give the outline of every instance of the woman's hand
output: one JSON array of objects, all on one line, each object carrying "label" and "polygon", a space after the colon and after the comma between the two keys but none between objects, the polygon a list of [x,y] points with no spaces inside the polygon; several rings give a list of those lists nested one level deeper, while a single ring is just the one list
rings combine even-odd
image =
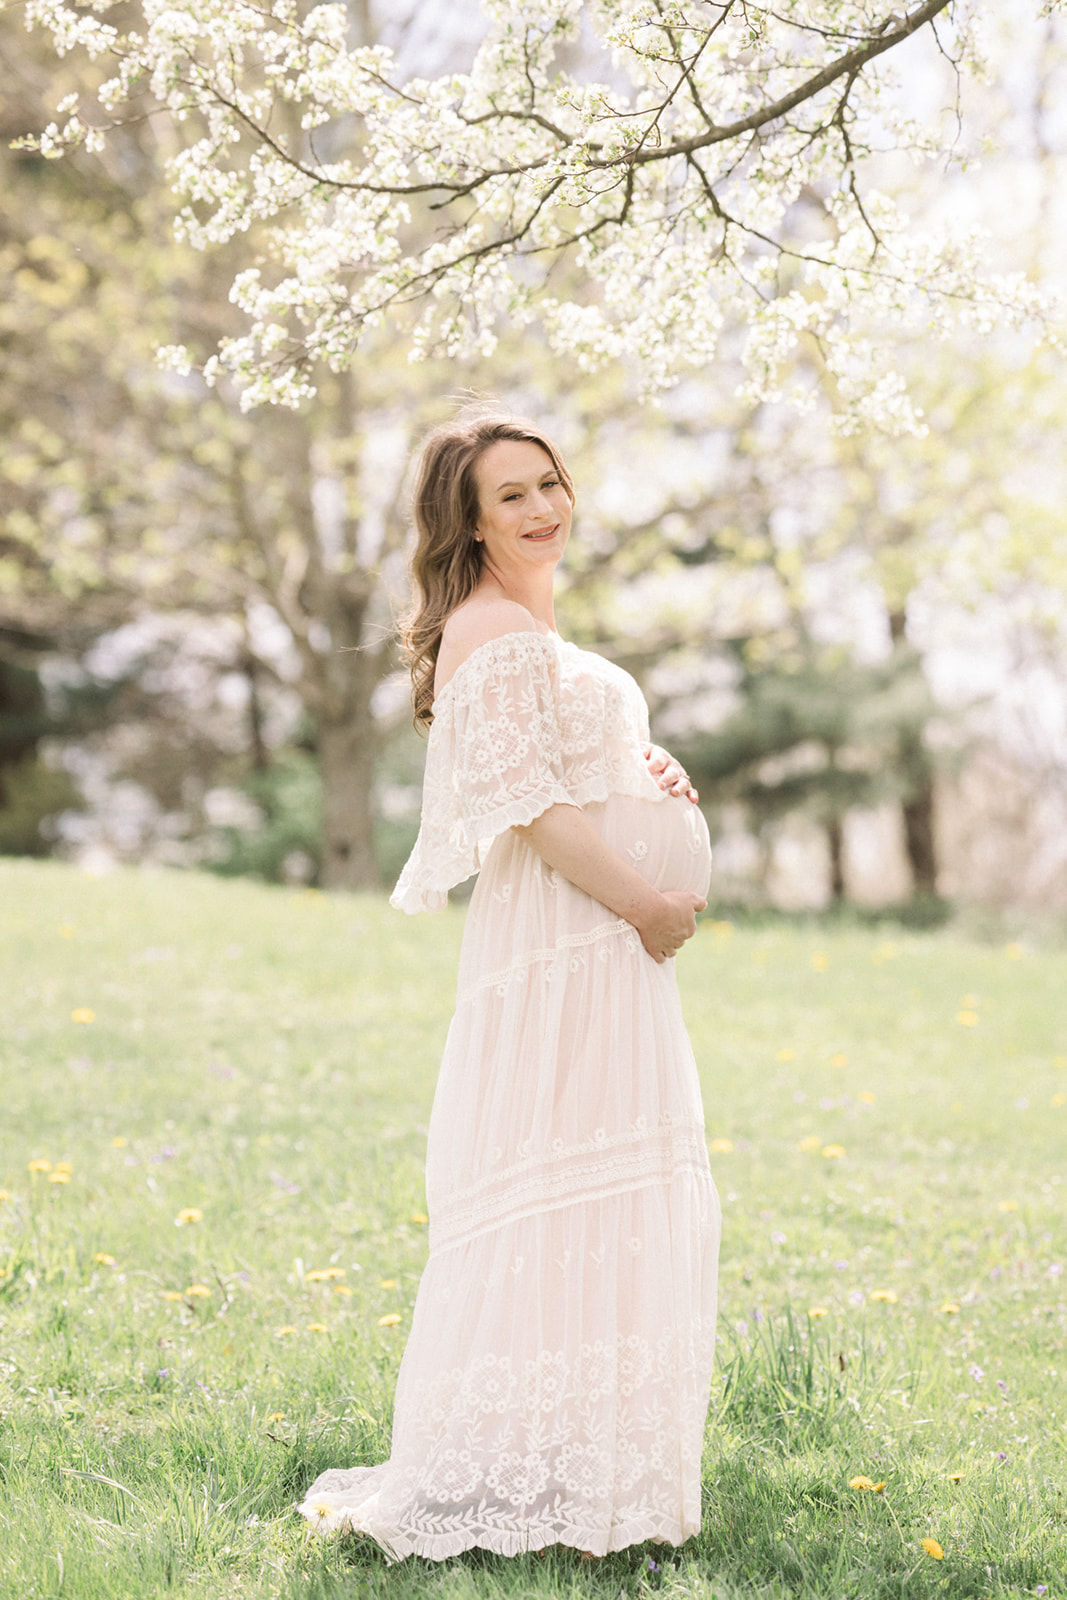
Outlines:
[{"label": "woman's hand", "polygon": [[698,802],[698,794],[681,765],[661,747],[650,744],[643,746],[643,753],[648,764],[650,773],[657,781],[660,787],[668,791],[675,796],[688,798],[694,804]]},{"label": "woman's hand", "polygon": [[545,862],[636,930],[647,953],[659,963],[671,958],[695,931],[695,913],[705,908],[707,900],[689,891],[659,891],[604,840],[580,808],[561,802],[549,807],[529,824],[515,827],[515,831]]},{"label": "woman's hand", "polygon": [[633,923],[646,951],[659,964],[673,957],[688,938],[692,937],[696,930],[695,913],[706,908],[707,900],[689,891],[666,891],[659,894],[651,909]]}]

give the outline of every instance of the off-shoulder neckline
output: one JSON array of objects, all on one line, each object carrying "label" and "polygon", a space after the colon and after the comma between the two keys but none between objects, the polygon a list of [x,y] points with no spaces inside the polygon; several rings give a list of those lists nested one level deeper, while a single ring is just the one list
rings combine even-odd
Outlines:
[{"label": "off-shoulder neckline", "polygon": [[465,672],[469,665],[482,655],[505,642],[520,638],[529,640],[534,639],[561,645],[567,643],[558,633],[552,632],[543,633],[536,629],[509,630],[485,642],[475,648],[463,659],[442,688],[435,696],[432,707],[435,718],[439,708],[449,695],[457,679]]}]

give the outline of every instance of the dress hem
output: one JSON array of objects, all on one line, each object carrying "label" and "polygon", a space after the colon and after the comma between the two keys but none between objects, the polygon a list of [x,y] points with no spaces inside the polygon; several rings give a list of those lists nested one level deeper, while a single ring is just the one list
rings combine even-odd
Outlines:
[{"label": "dress hem", "polygon": [[447,1534],[406,1536],[391,1543],[359,1524],[359,1508],[338,1506],[328,1518],[313,1520],[297,1507],[311,1524],[311,1530],[320,1537],[349,1533],[371,1538],[391,1565],[412,1555],[435,1561],[445,1560],[477,1547],[507,1557],[542,1551],[558,1544],[600,1557],[646,1542],[664,1543],[676,1548],[700,1533],[700,1522],[692,1524],[634,1519],[611,1528],[605,1538],[603,1531],[583,1530],[572,1524],[541,1524],[522,1529],[469,1528]]}]

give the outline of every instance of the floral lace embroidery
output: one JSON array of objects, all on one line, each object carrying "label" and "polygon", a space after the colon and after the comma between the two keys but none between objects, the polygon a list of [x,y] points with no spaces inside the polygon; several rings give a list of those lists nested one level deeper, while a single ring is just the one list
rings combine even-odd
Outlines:
[{"label": "floral lace embroidery", "polygon": [[[682,1332],[667,1326],[655,1339],[634,1333],[582,1343],[573,1351],[546,1348],[522,1361],[491,1353],[413,1386],[405,1398],[405,1415],[413,1421],[393,1443],[393,1458],[381,1467],[326,1471],[312,1486],[301,1510],[319,1533],[346,1527],[372,1534],[397,1559],[414,1552],[437,1560],[475,1543],[508,1554],[560,1541],[586,1548],[618,1549],[651,1537],[679,1543],[700,1527],[699,1445],[708,1399],[714,1333],[699,1323]],[[681,1471],[685,1459],[693,1463],[692,1479]]]},{"label": "floral lace embroidery", "polygon": [[555,803],[583,806],[618,792],[653,801],[668,799],[649,774],[640,748],[648,736],[647,709],[637,684],[625,671],[595,654],[536,631],[507,634],[472,651],[438,697],[427,749],[420,834],[392,897],[392,905],[409,912],[441,909],[449,889],[477,872],[492,840],[510,828],[526,825]]}]

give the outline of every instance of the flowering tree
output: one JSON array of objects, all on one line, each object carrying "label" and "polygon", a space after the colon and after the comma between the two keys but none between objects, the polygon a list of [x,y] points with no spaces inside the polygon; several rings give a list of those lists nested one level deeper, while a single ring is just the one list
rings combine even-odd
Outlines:
[{"label": "flowering tree", "polygon": [[[346,6],[274,0],[139,0],[139,26],[124,32],[107,20],[112,0],[27,0],[29,23],[49,28],[59,51],[83,49],[115,66],[92,107],[69,95],[36,146],[50,156],[77,142],[97,148],[120,121],[154,112],[170,117],[177,145],[169,164],[185,238],[207,249],[259,223],[270,225],[268,249],[236,274],[232,295],[247,318],[247,332],[223,341],[204,369],[210,381],[227,371],[240,382],[247,407],[266,401],[295,405],[313,392],[316,363],[343,370],[369,332],[389,321],[402,329],[413,356],[487,354],[505,320],[520,327],[538,318],[552,350],[588,370],[620,356],[631,361],[651,394],[712,360],[725,328],[742,327],[748,397],[775,398],[797,343],[814,339],[835,386],[842,425],[913,426],[913,412],[887,349],[903,323],[942,332],[955,316],[983,328],[1048,313],[1044,299],[1025,279],[983,275],[975,238],[917,232],[876,185],[878,154],[902,150],[921,160],[943,152],[940,128],[919,124],[894,96],[890,59],[923,44],[963,72],[978,61],[966,0],[920,0],[902,9],[842,0],[484,0],[491,26],[468,72],[402,81],[388,48],[350,42]],[[602,80],[564,70],[569,51]],[[804,381],[791,379],[791,398],[805,403]],[[171,349],[174,365],[189,365],[185,348]]]}]

